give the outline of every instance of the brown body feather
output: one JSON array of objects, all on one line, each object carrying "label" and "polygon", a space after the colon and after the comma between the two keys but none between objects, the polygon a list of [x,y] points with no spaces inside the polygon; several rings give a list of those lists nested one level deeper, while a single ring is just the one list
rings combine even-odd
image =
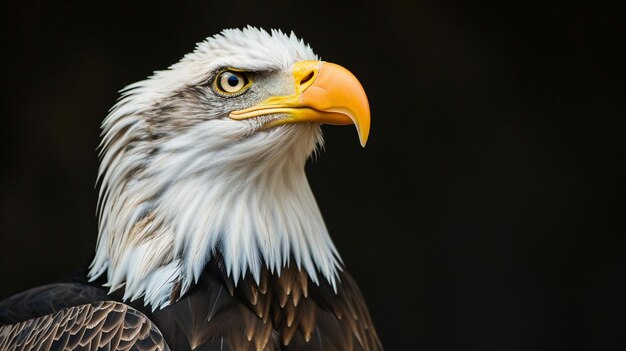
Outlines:
[{"label": "brown body feather", "polygon": [[121,302],[122,290],[107,295],[103,287],[87,283],[84,277],[65,282],[33,289],[0,302],[0,346],[0,350],[45,349],[51,350],[68,349],[151,350],[196,350],[200,351],[219,350],[245,351],[254,350],[382,350],[363,299],[356,285],[347,273],[341,273],[337,291],[324,280],[318,286],[302,271],[292,264],[282,270],[280,275],[264,269],[257,284],[249,274],[235,284],[225,273],[220,258],[211,261],[194,287],[177,301],[155,313],[140,300],[127,304]]}]

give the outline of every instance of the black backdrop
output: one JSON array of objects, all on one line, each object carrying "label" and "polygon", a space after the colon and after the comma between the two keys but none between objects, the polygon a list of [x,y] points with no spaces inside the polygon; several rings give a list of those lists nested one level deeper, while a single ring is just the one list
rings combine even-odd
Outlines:
[{"label": "black backdrop", "polygon": [[336,244],[363,291],[387,350],[416,349],[598,349],[625,344],[626,292],[625,225],[625,143],[624,24],[616,3],[592,6],[580,1],[529,6],[525,1],[460,4],[433,1],[342,4],[320,1],[256,4],[234,1],[194,3],[93,4],[16,1],[2,4],[1,29],[0,232],[0,298],[62,276],[92,256],[96,237],[95,186],[99,124],[116,98],[119,89],[177,61],[199,41],[227,27],[251,25],[292,30],[305,39],[323,59],[344,65],[359,77],[369,95],[373,121],[369,144],[361,150],[353,128],[325,127],[327,149],[318,160],[307,165],[311,184]]}]

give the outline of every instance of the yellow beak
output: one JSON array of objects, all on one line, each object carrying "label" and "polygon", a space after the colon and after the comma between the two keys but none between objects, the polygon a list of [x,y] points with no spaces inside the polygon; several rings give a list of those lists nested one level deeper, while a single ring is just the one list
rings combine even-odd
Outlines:
[{"label": "yellow beak", "polygon": [[365,146],[368,138],[370,126],[370,112],[367,97],[361,85],[355,76],[346,69],[336,64],[318,61],[301,61],[294,64],[292,69],[295,91],[293,95],[271,97],[252,107],[230,113],[229,117],[236,120],[241,120],[271,114],[280,114],[285,116],[267,123],[265,127],[270,127],[290,123],[312,122],[339,125],[347,125],[352,124],[356,126],[361,145]]}]

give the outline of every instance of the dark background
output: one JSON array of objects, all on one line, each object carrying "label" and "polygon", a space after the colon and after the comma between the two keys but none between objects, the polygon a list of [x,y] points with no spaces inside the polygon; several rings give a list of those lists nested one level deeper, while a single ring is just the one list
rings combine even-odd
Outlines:
[{"label": "dark background", "polygon": [[224,28],[251,25],[295,31],[324,59],[347,67],[360,79],[369,96],[372,112],[372,130],[367,148],[360,149],[354,128],[325,127],[327,148],[320,158],[307,166],[310,181],[335,242],[364,293],[380,335],[387,350],[440,350],[619,349],[625,345],[626,324],[625,193],[625,137],[624,21],[616,2],[592,5],[579,1],[530,5],[525,2],[456,3],[436,1],[341,4],[312,0],[295,4],[267,2],[256,4],[233,1],[194,3],[95,4],[16,1],[2,4],[1,18],[0,235],[0,298],[59,278],[91,257],[96,239],[95,186],[99,124],[114,103],[119,89],[177,61],[198,42]]}]

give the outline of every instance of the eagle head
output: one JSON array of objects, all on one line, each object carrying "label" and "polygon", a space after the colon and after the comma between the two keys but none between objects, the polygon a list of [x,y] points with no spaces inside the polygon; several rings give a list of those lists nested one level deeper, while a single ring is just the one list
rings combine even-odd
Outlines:
[{"label": "eagle head", "polygon": [[227,272],[235,283],[248,273],[258,280],[262,266],[277,274],[291,261],[307,272],[315,283],[320,277],[334,285],[341,261],[328,233],[304,173],[305,160],[323,143],[320,124],[355,124],[362,146],[366,142],[369,131],[369,108],[366,96],[359,82],[350,72],[338,65],[320,61],[308,45],[294,35],[248,27],[226,30],[200,43],[176,64],[124,89],[121,98],[104,121],[100,169],[99,234],[95,257],[90,270],[92,280],[104,275],[111,290],[124,286],[125,298],[132,300],[141,297],[155,308],[167,305],[174,285],[184,292],[198,279],[208,261],[219,254]]}]

